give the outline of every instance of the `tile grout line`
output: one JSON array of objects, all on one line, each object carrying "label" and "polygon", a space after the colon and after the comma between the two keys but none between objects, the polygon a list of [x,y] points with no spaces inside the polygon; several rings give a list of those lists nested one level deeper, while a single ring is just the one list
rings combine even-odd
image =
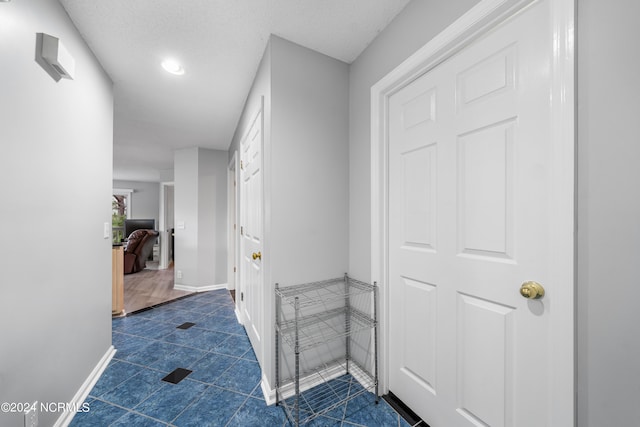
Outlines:
[{"label": "tile grout line", "polygon": [[230,422],[234,419],[239,412],[241,408],[245,405],[250,396],[246,396],[248,397],[241,403],[233,414],[225,424],[225,427],[228,426]]},{"label": "tile grout line", "polygon": [[161,423],[165,425],[170,425],[163,421],[145,414],[137,411],[132,408],[125,407],[114,402],[109,401],[101,398],[96,397],[93,399],[118,408],[126,411],[126,413],[119,417],[108,425],[113,425],[129,413],[133,413],[137,415],[145,417]]},{"label": "tile grout line", "polygon": [[193,399],[190,404],[185,407],[177,416],[173,418],[169,424],[172,426],[174,425],[173,423],[186,411],[198,402],[209,389],[211,386],[208,385],[197,397],[197,398]]},{"label": "tile grout line", "polygon": [[[242,378],[249,374],[252,379],[255,375],[257,360],[250,345],[243,351],[239,351],[246,346],[247,336],[234,315],[229,313],[231,306],[218,299],[207,297],[203,294],[191,296],[198,299],[193,302],[199,305],[196,311],[188,310],[182,302],[180,307],[157,308],[141,313],[139,318],[132,312],[130,317],[114,320],[114,338],[118,334],[118,342],[128,351],[114,357],[114,369],[109,381],[120,378],[128,372],[139,370],[131,377],[118,380],[116,384],[105,383],[103,395],[119,388],[127,392],[122,385],[131,378],[142,373],[150,378],[156,374],[168,372],[160,366],[171,366],[170,359],[178,362],[182,355],[182,351],[197,350],[195,361],[186,354],[182,367],[192,369],[202,360],[202,376],[213,379],[203,380],[189,377],[190,387],[196,387],[188,391],[189,399],[184,399],[186,406],[171,406],[172,410],[153,412],[157,415],[166,416],[177,410],[177,414],[169,421],[163,421],[135,410],[148,401],[146,408],[150,409],[152,403],[161,401],[165,388],[154,389],[150,385],[151,394],[139,393],[141,400],[131,404],[132,408],[127,408],[90,394],[94,400],[127,412],[109,423],[114,423],[127,415],[153,420],[170,427],[181,417],[197,419],[202,410],[206,412],[209,405],[199,405],[209,392],[234,394],[234,404],[225,411],[230,416],[224,424],[228,426],[239,419],[265,422],[266,416],[273,417],[273,425],[279,425],[281,419],[283,427],[289,425],[283,410],[264,407],[265,401],[254,394],[260,387],[259,372],[256,385],[247,393],[233,388],[245,389]],[[347,411],[347,405],[343,405],[337,414],[340,419],[324,414],[328,422],[347,427],[360,427],[366,418],[358,415],[358,407],[350,416]],[[195,341],[186,340],[187,335],[179,335],[185,331],[179,331],[174,327],[185,322],[196,323],[191,330],[203,331],[192,335]],[[222,366],[230,361],[230,365],[223,369],[204,369],[206,358],[211,358],[210,367]],[[195,335],[204,337],[205,331],[209,336],[206,342],[215,343],[210,347],[198,342]],[[156,359],[152,346],[145,356],[144,350],[153,345],[163,349]],[[355,385],[354,379],[349,379],[349,393],[353,392]],[[216,305],[216,310],[204,312],[206,305]],[[173,348],[179,353],[168,359]],[[353,422],[345,419],[354,414]],[[225,385],[217,384],[222,378]],[[209,322],[207,326],[203,326],[205,319]],[[201,387],[201,392],[192,393]],[[125,359],[133,356],[134,361]],[[217,351],[226,351],[232,354],[222,353]],[[168,339],[178,339],[178,343]],[[230,360],[217,359],[224,357]]]}]

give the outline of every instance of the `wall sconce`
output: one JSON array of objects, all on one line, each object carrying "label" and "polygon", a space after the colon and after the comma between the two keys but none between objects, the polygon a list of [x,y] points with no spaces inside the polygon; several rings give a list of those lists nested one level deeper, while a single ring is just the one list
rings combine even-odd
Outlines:
[{"label": "wall sconce", "polygon": [[43,33],[37,33],[36,61],[57,81],[61,78],[73,79],[75,70],[75,61],[74,59],[59,39],[53,36]]}]

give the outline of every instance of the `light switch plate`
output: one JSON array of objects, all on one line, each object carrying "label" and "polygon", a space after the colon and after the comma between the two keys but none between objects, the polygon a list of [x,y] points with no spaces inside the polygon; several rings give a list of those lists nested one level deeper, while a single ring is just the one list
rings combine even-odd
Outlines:
[{"label": "light switch plate", "polygon": [[111,224],[107,222],[106,221],[103,225],[103,237],[104,239],[108,239],[110,237],[111,233]]}]

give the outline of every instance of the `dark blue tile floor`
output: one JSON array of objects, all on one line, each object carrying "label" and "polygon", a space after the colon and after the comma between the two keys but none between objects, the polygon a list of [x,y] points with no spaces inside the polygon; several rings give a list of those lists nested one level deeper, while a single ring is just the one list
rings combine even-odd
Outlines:
[{"label": "dark blue tile floor", "polygon": [[[71,423],[71,427],[142,426],[146,427],[165,426],[204,426],[283,427],[288,425],[282,408],[265,404],[260,387],[261,371],[243,327],[237,323],[232,299],[226,290],[201,293],[139,313],[113,320],[113,345],[118,351],[86,399],[91,410],[78,413]],[[360,426],[377,427],[382,426],[405,427],[409,426],[383,399],[376,405],[372,394],[368,393],[355,399],[308,424],[314,426]],[[176,385],[161,380],[178,367],[193,371]],[[176,329],[185,322],[195,323],[193,327],[186,329]],[[354,387],[360,386],[353,379]]]}]

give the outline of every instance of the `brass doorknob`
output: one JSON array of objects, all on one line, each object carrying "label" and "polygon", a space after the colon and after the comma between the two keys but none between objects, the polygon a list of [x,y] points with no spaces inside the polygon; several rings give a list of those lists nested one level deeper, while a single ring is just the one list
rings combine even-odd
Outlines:
[{"label": "brass doorknob", "polygon": [[260,259],[261,259],[261,256],[262,258],[261,252],[257,252],[256,254],[255,251],[252,255],[253,260]]},{"label": "brass doorknob", "polygon": [[528,281],[523,283],[520,289],[520,294],[524,297],[528,299],[540,299],[545,295],[545,291],[542,285],[534,281]]}]

